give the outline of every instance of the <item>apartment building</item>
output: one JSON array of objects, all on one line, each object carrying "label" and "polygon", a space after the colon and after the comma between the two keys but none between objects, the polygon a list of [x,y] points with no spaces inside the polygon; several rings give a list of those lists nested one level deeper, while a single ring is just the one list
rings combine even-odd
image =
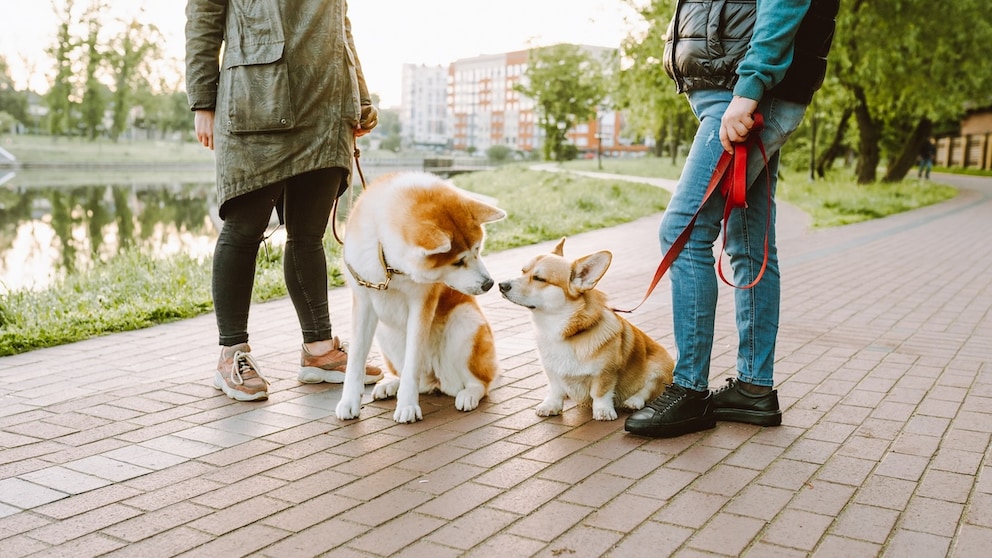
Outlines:
[{"label": "apartment building", "polygon": [[[455,60],[447,67],[444,89],[446,100],[445,137],[449,148],[454,150],[483,153],[492,145],[504,145],[518,152],[527,153],[541,149],[544,134],[537,124],[533,101],[513,89],[524,80],[530,51],[523,50]],[[405,66],[401,115],[404,138],[409,138],[407,145],[425,145],[426,129],[440,129],[440,125],[434,123],[439,117],[437,105],[413,106],[418,103],[434,102],[442,90],[435,73],[439,67],[427,68],[410,65],[409,73]],[[587,157],[600,152],[612,156],[645,151],[645,147],[622,139],[623,118],[621,113],[604,107],[597,117],[569,131],[569,140]],[[596,57],[604,57],[613,50],[603,47],[581,46]]]},{"label": "apartment building", "polygon": [[438,65],[434,66],[406,64],[403,67],[400,115],[401,135],[404,146],[428,149],[448,149],[451,142],[448,117],[448,101],[447,92],[448,70],[444,66]]}]

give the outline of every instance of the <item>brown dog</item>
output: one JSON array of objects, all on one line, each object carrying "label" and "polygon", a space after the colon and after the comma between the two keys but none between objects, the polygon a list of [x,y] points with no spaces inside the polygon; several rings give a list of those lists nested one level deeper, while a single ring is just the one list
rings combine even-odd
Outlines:
[{"label": "brown dog", "polygon": [[537,256],[524,266],[521,277],[499,283],[502,296],[511,302],[530,309],[537,334],[537,346],[549,384],[549,394],[535,410],[539,416],[560,415],[566,395],[581,405],[591,404],[594,420],[613,420],[617,418],[616,406],[636,410],[659,395],[672,380],[674,362],[667,350],[606,305],[606,295],[594,288],[612,263],[612,253],[600,251],[569,262],[563,256],[564,237],[551,253]]}]

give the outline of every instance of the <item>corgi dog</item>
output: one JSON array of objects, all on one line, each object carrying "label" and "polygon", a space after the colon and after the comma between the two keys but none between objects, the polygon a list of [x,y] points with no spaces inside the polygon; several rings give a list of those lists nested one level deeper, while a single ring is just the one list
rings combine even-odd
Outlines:
[{"label": "corgi dog", "polygon": [[377,400],[396,396],[397,403],[393,418],[397,423],[411,423],[423,419],[418,394],[438,391],[454,397],[457,410],[468,411],[477,408],[500,370],[491,329],[474,296],[490,291],[494,283],[481,258],[484,238],[484,224],[504,219],[506,212],[473,196],[435,175],[423,172],[401,172],[387,175],[371,183],[352,208],[347,220],[343,245],[346,280],[353,294],[352,323],[353,334],[341,398],[336,407],[336,416],[343,420],[359,417],[363,388],[364,366],[375,335],[385,363],[384,377],[373,387],[372,397]]},{"label": "corgi dog", "polygon": [[531,310],[538,351],[548,382],[548,395],[536,409],[538,416],[553,416],[561,413],[566,395],[579,405],[592,406],[592,418],[605,421],[618,419],[616,407],[637,410],[659,395],[672,380],[674,360],[665,348],[607,306],[605,293],[594,289],[612,262],[612,253],[603,250],[569,262],[563,255],[565,238],[561,238],[552,253],[539,255],[523,266],[521,277],[499,283],[501,295],[511,302]]}]

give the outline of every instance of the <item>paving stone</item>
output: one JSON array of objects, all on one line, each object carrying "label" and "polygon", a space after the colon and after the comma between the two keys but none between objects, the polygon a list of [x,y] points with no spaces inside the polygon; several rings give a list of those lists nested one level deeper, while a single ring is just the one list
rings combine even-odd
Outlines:
[{"label": "paving stone", "polygon": [[[273,382],[268,402],[233,402],[213,388],[210,373],[217,357],[214,321],[210,315],[0,359],[0,547],[4,556],[336,556],[486,557],[493,556],[725,556],[774,557],[981,556],[992,546],[992,468],[986,463],[992,434],[992,314],[992,244],[972,241],[992,234],[992,179],[950,177],[964,188],[955,200],[873,221],[823,230],[811,229],[792,206],[780,204],[778,233],[783,273],[783,313],[776,358],[776,382],[784,413],[783,426],[765,428],[722,421],[712,430],[670,439],[652,439],[626,434],[621,421],[592,421],[589,408],[569,401],[559,417],[538,417],[533,410],[548,391],[529,311],[509,304],[495,291],[477,297],[495,332],[503,372],[478,410],[461,413],[448,395],[423,395],[424,421],[398,425],[391,419],[396,400],[373,401],[367,387],[360,418],[342,422],[333,415],[342,387],[297,383],[298,321],[288,299],[254,305],[249,325],[256,354]],[[615,259],[599,287],[618,303],[639,300],[656,263],[658,216],[568,238],[576,255],[609,248]],[[670,286],[664,281],[643,307],[626,318],[672,348]],[[735,373],[737,339],[733,319],[717,320],[710,384],[716,388]],[[553,243],[486,255],[495,278],[515,276],[523,262]],[[349,339],[350,292],[345,288],[328,291],[336,332]],[[87,375],[86,388],[53,390],[39,372],[62,377]],[[722,286],[718,316],[733,317],[733,295]],[[932,259],[920,275],[919,253]]]}]

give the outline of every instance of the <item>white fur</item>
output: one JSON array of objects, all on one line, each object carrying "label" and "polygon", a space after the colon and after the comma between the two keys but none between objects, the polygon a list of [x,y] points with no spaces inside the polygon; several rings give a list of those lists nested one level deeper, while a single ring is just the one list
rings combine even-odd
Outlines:
[{"label": "white fur", "polygon": [[[482,294],[492,286],[492,280],[480,256],[481,242],[459,254],[461,265],[436,267],[428,266],[426,256],[450,252],[451,242],[429,247],[412,245],[404,239],[412,236],[404,228],[423,224],[409,222],[410,200],[403,192],[415,187],[454,188],[435,176],[425,173],[400,173],[374,184],[363,194],[349,219],[344,244],[344,259],[359,278],[374,283],[387,279],[378,253],[381,244],[389,266],[403,272],[392,276],[387,289],[379,290],[361,286],[351,273],[345,274],[353,295],[353,336],[342,396],[336,408],[336,416],[342,420],[356,418],[360,411],[365,363],[375,334],[385,358],[398,369],[399,377],[388,372],[373,389],[373,399],[398,398],[393,420],[403,424],[423,419],[418,394],[437,390],[455,397],[456,408],[465,411],[475,409],[487,392],[488,384],[479,380],[468,368],[478,330],[489,326],[476,303],[461,304],[454,308],[443,326],[434,321],[436,298],[430,296],[439,283],[468,295]],[[506,215],[501,210],[488,206],[478,208],[494,221]]]}]

